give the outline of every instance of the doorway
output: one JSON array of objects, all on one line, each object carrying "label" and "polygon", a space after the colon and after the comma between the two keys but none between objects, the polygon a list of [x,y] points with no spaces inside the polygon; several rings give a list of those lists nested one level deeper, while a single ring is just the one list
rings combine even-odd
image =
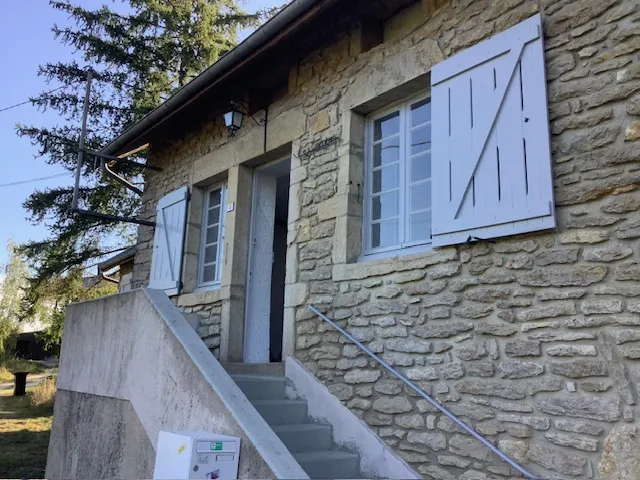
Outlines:
[{"label": "doorway", "polygon": [[256,169],[254,174],[253,189],[253,202],[250,239],[250,245],[243,355],[245,363],[265,363],[282,361],[282,347],[286,262],[290,159],[285,159]]}]

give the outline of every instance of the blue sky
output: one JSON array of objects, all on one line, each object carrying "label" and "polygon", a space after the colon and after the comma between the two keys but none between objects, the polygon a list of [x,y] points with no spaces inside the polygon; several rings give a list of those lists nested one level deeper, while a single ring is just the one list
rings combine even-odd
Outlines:
[{"label": "blue sky", "polygon": [[[0,10],[0,63],[3,67],[3,73],[0,79],[0,109],[19,103],[50,89],[43,79],[37,76],[38,65],[51,61],[64,61],[73,57],[73,52],[54,39],[51,30],[52,24],[64,25],[68,23],[66,15],[52,9],[48,4],[48,0],[3,1]],[[66,172],[59,167],[47,165],[43,158],[34,158],[36,152],[27,139],[16,137],[15,123],[42,125],[43,123],[54,124],[56,119],[52,112],[41,112],[28,104],[0,113],[0,185],[34,178],[54,175]],[[4,245],[9,238],[19,243],[32,239],[42,239],[48,234],[44,225],[32,225],[27,219],[27,213],[22,207],[23,202],[34,189],[63,185],[72,185],[71,175],[51,180],[0,188],[0,265],[8,261]],[[284,0],[247,0],[238,3],[248,11],[284,4]],[[104,0],[74,0],[85,8],[96,8],[105,3],[113,4]],[[243,38],[249,32],[242,32]]]}]

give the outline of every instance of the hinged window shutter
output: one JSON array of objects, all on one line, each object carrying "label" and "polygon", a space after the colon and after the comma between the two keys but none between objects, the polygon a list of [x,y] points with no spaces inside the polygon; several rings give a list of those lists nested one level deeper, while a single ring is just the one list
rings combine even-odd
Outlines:
[{"label": "hinged window shutter", "polygon": [[188,187],[183,187],[170,193],[159,200],[157,207],[157,213],[149,288],[163,290],[169,295],[174,295],[179,293],[184,240],[185,236],[188,195]]},{"label": "hinged window shutter", "polygon": [[434,66],[431,74],[432,92],[433,163],[432,198],[433,205],[432,234],[434,247],[466,242],[470,239],[486,239],[551,228],[555,226],[543,41],[540,14],[517,25]]}]

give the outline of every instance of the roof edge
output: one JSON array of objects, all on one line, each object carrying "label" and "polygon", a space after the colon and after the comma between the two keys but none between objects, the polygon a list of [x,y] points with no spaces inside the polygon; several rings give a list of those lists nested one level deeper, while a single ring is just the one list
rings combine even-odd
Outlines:
[{"label": "roof edge", "polygon": [[99,275],[103,272],[120,265],[125,262],[133,259],[137,250],[137,245],[133,245],[122,252],[103,261],[98,264],[98,271]]},{"label": "roof edge", "polygon": [[230,70],[237,64],[252,53],[257,50],[265,43],[274,38],[287,26],[316,4],[324,2],[326,0],[293,0],[290,4],[259,28],[238,45],[191,81],[176,92],[168,99],[122,133],[101,150],[100,154],[116,155],[131,142],[174,112],[193,96],[204,90],[216,80]]}]

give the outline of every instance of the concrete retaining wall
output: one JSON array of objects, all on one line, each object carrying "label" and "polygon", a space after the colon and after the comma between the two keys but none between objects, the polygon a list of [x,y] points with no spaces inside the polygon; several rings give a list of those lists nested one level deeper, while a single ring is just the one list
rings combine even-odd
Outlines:
[{"label": "concrete retaining wall", "polygon": [[[56,398],[55,413],[46,477],[51,478],[135,478],[148,477],[154,462],[154,451],[160,430],[177,431],[207,431],[241,437],[240,478],[308,478],[288,451],[227,374],[195,332],[162,291],[139,290],[70,306],[67,311],[57,387],[64,393]],[[116,460],[108,467],[99,459],[105,456],[105,444]],[[141,447],[138,442],[143,430],[149,446]],[[130,420],[142,427],[122,428]],[[99,405],[106,406],[104,412],[99,411]]]},{"label": "concrete retaining wall", "polygon": [[155,454],[154,449],[130,402],[118,399],[62,390],[56,392],[56,403],[52,428],[55,433],[51,438],[49,447],[46,476],[53,479],[64,478],[152,478]]},{"label": "concrete retaining wall", "polygon": [[287,398],[300,398],[307,401],[309,416],[319,423],[328,424],[332,426],[333,441],[343,449],[358,452],[360,459],[360,474],[366,478],[383,478],[416,479],[422,478],[393,452],[394,451],[369,429],[367,425],[340,402],[327,388],[308,372],[304,368],[301,364],[292,357],[287,357],[285,364],[285,376],[287,380]]}]

